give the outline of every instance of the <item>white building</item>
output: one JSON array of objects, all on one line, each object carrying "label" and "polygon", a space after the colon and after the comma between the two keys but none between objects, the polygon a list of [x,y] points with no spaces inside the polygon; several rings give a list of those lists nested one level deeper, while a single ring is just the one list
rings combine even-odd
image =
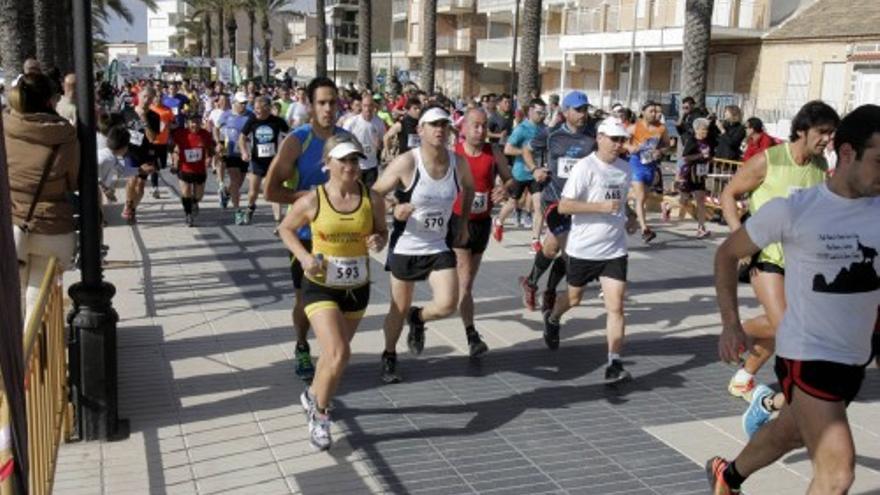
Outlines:
[{"label": "white building", "polygon": [[127,42],[111,43],[106,43],[107,60],[111,61],[116,59],[120,56],[131,56],[135,57],[147,55],[147,43],[137,42]]},{"label": "white building", "polygon": [[174,54],[174,42],[173,37],[178,34],[177,24],[184,20],[189,6],[182,0],[157,0],[157,10],[147,10],[147,38],[149,55],[168,56]]}]

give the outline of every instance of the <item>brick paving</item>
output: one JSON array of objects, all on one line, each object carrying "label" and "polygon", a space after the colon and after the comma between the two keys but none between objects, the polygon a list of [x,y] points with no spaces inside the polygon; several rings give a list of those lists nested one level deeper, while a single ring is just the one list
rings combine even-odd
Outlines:
[{"label": "brick paving", "polygon": [[[58,494],[373,493],[462,494],[675,494],[708,493],[702,463],[712,454],[734,455],[744,442],[739,417],[746,403],[728,396],[725,389],[733,369],[717,362],[716,337],[719,322],[712,287],[711,260],[723,230],[707,242],[692,239],[693,224],[663,226],[654,247],[646,248],[633,238],[626,309],[629,339],[623,358],[636,379],[613,389],[601,383],[606,356],[602,307],[595,288],[587,291],[584,303],[564,318],[560,351],[549,352],[542,343],[540,314],[523,312],[515,278],[529,267],[528,233],[509,228],[503,244],[491,242],[476,283],[477,326],[492,350],[480,361],[468,360],[463,328],[457,317],[429,324],[425,355],[416,359],[399,346],[404,383],[384,387],[378,379],[382,341],[381,324],[388,306],[388,279],[374,260],[372,301],[353,343],[353,358],[333,407],[335,445],[329,453],[315,453],[308,444],[306,422],[297,398],[303,387],[292,371],[293,335],[290,322],[292,288],[285,249],[271,233],[270,208],[261,206],[254,226],[231,226],[231,211],[222,212],[208,193],[197,228],[184,228],[180,204],[166,186],[163,200],[145,200],[136,228],[120,225],[117,207],[105,235],[111,248],[106,276],[119,289],[114,304],[119,313],[120,409],[131,422],[131,438],[115,443],[72,443],[62,447],[55,490]],[[856,494],[880,494],[880,372],[870,368],[859,400],[849,409],[858,448]],[[791,454],[746,482],[749,494],[803,494],[810,478],[810,464],[803,451]],[[754,314],[757,305],[749,289],[743,288],[744,315]],[[431,298],[427,285],[417,287],[416,302]],[[313,340],[313,355],[321,352]]]}]

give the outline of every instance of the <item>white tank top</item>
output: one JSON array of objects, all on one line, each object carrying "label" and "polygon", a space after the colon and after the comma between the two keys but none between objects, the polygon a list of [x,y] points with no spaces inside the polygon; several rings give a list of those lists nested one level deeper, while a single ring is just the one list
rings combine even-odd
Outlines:
[{"label": "white tank top", "polygon": [[393,249],[394,254],[411,255],[429,255],[451,250],[446,241],[449,221],[453,211],[453,205],[459,190],[454,152],[448,151],[449,166],[446,175],[438,180],[431,177],[424,166],[419,147],[412,150],[416,165],[412,182],[405,192],[410,195],[410,202],[414,209]]}]

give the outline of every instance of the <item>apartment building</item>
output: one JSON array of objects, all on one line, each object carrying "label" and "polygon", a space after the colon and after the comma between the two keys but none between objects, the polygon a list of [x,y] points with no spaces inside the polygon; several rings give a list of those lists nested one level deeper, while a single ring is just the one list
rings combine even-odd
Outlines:
[{"label": "apartment building", "polygon": [[181,32],[176,26],[185,19],[189,8],[188,4],[182,0],[157,0],[156,5],[156,10],[147,10],[147,49],[149,55],[158,56],[171,56],[175,50],[175,39]]}]

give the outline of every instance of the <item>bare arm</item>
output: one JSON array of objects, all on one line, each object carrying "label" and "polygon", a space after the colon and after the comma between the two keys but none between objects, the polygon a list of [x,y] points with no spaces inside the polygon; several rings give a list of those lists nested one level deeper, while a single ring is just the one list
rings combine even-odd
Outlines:
[{"label": "bare arm", "polygon": [[514,181],[510,165],[505,155],[498,150],[497,148],[493,147],[493,156],[495,161],[497,173],[502,180],[505,187],[512,186]]},{"label": "bare arm", "polygon": [[238,140],[238,148],[240,152],[243,161],[248,161],[250,157],[250,148],[247,136],[243,133],[240,133]]},{"label": "bare arm", "polygon": [[301,154],[301,145],[298,139],[293,135],[289,135],[283,141],[278,153],[273,159],[268,170],[264,183],[264,192],[265,198],[269,201],[284,204],[293,204],[301,196],[303,196],[305,191],[294,191],[284,187],[284,181],[290,179],[292,168]]},{"label": "bare arm", "polygon": [[375,252],[381,251],[387,243],[388,237],[388,231],[386,219],[385,202],[383,196],[372,190],[370,192],[373,216],[373,230],[372,234],[368,236],[367,241],[368,247]]},{"label": "bare arm", "polygon": [[475,190],[473,177],[469,166],[466,160],[456,155],[455,156],[457,171],[461,188],[461,220],[465,225],[468,220],[474,196],[474,190]]},{"label": "bare arm", "polygon": [[280,238],[288,249],[300,262],[305,272],[315,275],[320,272],[320,264],[305,247],[296,234],[297,230],[313,219],[318,210],[318,199],[316,193],[310,191],[294,203],[287,213],[278,229]]},{"label": "bare arm", "polygon": [[729,362],[737,362],[741,353],[745,350],[747,340],[739,319],[737,290],[738,282],[737,268],[739,259],[751,256],[760,250],[753,242],[745,229],[738,229],[717,249],[714,264],[716,294],[722,320],[722,331],[719,343],[719,355],[722,360]]},{"label": "bare arm", "polygon": [[401,126],[401,122],[395,122],[385,133],[383,137],[383,144],[386,149],[390,149],[390,145],[391,141],[396,134],[400,132]]},{"label": "bare arm", "polygon": [[739,230],[742,225],[739,218],[736,204],[738,199],[758,188],[766,177],[767,167],[765,156],[761,153],[753,157],[740,167],[721,193],[720,200],[723,216],[732,232]]},{"label": "bare arm", "polygon": [[393,160],[378,178],[372,189],[383,197],[390,193],[400,184],[409,183],[408,179],[411,175],[414,167],[414,163],[411,152],[406,152]]},{"label": "bare arm", "polygon": [[525,148],[516,147],[512,145],[509,142],[504,145],[503,152],[505,155],[512,156],[519,156],[524,154]]},{"label": "bare arm", "polygon": [[559,213],[569,215],[573,214],[594,213],[614,213],[620,210],[622,203],[620,200],[609,200],[598,202],[592,202],[580,201],[573,199],[563,197],[560,201],[558,207]]}]

